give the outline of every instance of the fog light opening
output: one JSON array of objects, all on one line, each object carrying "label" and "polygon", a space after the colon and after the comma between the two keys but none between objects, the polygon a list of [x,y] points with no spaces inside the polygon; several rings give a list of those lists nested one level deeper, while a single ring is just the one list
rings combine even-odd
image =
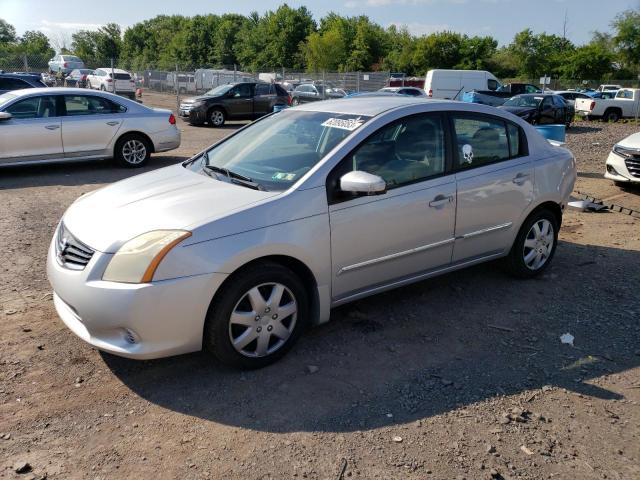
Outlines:
[{"label": "fog light opening", "polygon": [[126,341],[130,344],[138,344],[140,341],[139,335],[137,333],[130,329],[126,328],[123,329],[124,333],[124,337]]},{"label": "fog light opening", "polygon": [[612,165],[607,164],[606,167],[608,173],[615,175],[620,175]]}]

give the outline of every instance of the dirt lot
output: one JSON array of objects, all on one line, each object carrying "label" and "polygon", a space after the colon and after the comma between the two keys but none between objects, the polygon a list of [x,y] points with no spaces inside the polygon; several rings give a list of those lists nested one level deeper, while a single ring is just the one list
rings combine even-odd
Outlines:
[{"label": "dirt lot", "polygon": [[[265,370],[244,373],[224,368],[202,353],[156,361],[134,362],[99,353],[71,334],[55,314],[45,273],[45,254],[56,223],[69,204],[82,193],[142,171],[122,170],[106,162],[57,166],[41,166],[0,171],[0,478],[103,479],[124,478],[355,479],[486,479],[490,478],[639,479],[640,471],[640,219],[617,213],[567,212],[554,264],[541,279],[515,282],[490,263],[380,295],[334,310],[331,323],[311,330],[284,360]],[[576,190],[640,210],[639,190],[621,190],[601,178],[604,160],[613,143],[637,129],[633,125],[593,123],[580,123],[567,138],[577,156],[580,174]],[[155,156],[147,170],[179,162],[233,129],[194,128],[182,123],[184,145],[175,152]],[[146,104],[174,106],[173,99],[148,94]],[[575,335],[574,347],[559,342],[563,332]],[[14,473],[27,461],[29,473]]]}]

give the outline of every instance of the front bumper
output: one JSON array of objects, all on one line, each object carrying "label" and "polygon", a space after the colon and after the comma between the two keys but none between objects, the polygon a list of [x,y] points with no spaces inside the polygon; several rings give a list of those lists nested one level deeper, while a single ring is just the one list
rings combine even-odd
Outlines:
[{"label": "front bumper", "polygon": [[192,107],[188,112],[189,123],[196,124],[201,124],[207,121],[207,106],[199,106],[197,107]]},{"label": "front bumper", "polygon": [[100,278],[113,254],[96,252],[83,271],[70,270],[60,265],[56,259],[55,242],[51,242],[47,262],[47,274],[54,291],[54,304],[58,314],[68,328],[86,342],[101,350],[120,356],[137,359],[151,359],[192,352],[202,349],[202,338],[205,318],[212,297],[227,276],[226,274],[207,274],[142,284],[128,284],[104,281]]},{"label": "front bumper", "polygon": [[640,183],[640,176],[634,176],[628,168],[624,158],[614,152],[610,152],[606,162],[605,174],[605,178],[618,182]]}]

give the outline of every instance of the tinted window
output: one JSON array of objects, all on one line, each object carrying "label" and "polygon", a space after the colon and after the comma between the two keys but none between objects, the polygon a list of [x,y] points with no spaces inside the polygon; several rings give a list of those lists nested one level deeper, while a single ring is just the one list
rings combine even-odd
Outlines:
[{"label": "tinted window", "polygon": [[490,79],[487,81],[488,89],[491,90],[497,90],[499,86],[499,84],[496,80],[492,79]]},{"label": "tinted window", "polygon": [[543,99],[541,107],[543,109],[547,109],[552,107],[553,106],[553,102],[552,97],[547,97]]},{"label": "tinted window", "polygon": [[268,95],[273,93],[272,85],[268,84],[257,84],[256,87],[256,91],[255,95],[257,96],[262,95]]},{"label": "tinted window", "polygon": [[554,105],[560,108],[565,107],[566,105],[562,97],[558,96],[554,96],[553,99],[553,101]]},{"label": "tinted window", "polygon": [[28,88],[32,87],[28,83],[20,79],[14,78],[0,78],[0,90],[14,90]]},{"label": "tinted window", "polygon": [[455,117],[454,122],[458,155],[458,168],[469,168],[492,163],[510,158],[510,148],[505,123],[499,119]]},{"label": "tinted window", "polygon": [[39,118],[56,117],[56,105],[55,98],[50,96],[35,96],[18,102],[8,107],[5,111],[12,114],[13,117],[17,119]]},{"label": "tinted window", "polygon": [[387,182],[388,188],[392,188],[442,174],[445,168],[445,133],[440,115],[422,114],[408,117],[384,127],[364,141],[351,155],[344,160],[343,174],[351,170],[363,171],[380,176]]},{"label": "tinted window", "polygon": [[86,96],[81,95],[77,96],[65,96],[65,101],[66,111],[68,116],[90,115],[97,114],[109,114],[121,112],[126,110],[125,108],[101,97],[95,96]]}]

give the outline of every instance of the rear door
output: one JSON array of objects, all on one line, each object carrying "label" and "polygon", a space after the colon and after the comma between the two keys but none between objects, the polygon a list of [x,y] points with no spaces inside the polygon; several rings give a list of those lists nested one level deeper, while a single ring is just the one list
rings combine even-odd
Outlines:
[{"label": "rear door", "polygon": [[255,95],[253,105],[255,118],[259,117],[271,112],[277,98],[275,89],[273,84],[263,83],[258,83],[255,87]]},{"label": "rear door", "polygon": [[108,154],[107,148],[120,128],[123,114],[127,109],[105,98],[95,95],[88,94],[86,95],[65,95],[63,103],[65,114],[62,118],[62,139],[65,158],[68,158]]},{"label": "rear door", "polygon": [[39,95],[20,100],[2,110],[12,114],[12,119],[0,121],[0,164],[13,162],[47,160],[62,158],[63,154],[61,135],[61,121],[56,108],[56,101],[55,96],[45,95]]},{"label": "rear door", "polygon": [[457,113],[451,116],[456,148],[454,163],[456,169],[457,197],[457,208],[453,259],[454,263],[504,252],[509,247],[522,215],[533,199],[533,166],[527,148],[525,134],[518,126],[500,118],[487,115]]}]

